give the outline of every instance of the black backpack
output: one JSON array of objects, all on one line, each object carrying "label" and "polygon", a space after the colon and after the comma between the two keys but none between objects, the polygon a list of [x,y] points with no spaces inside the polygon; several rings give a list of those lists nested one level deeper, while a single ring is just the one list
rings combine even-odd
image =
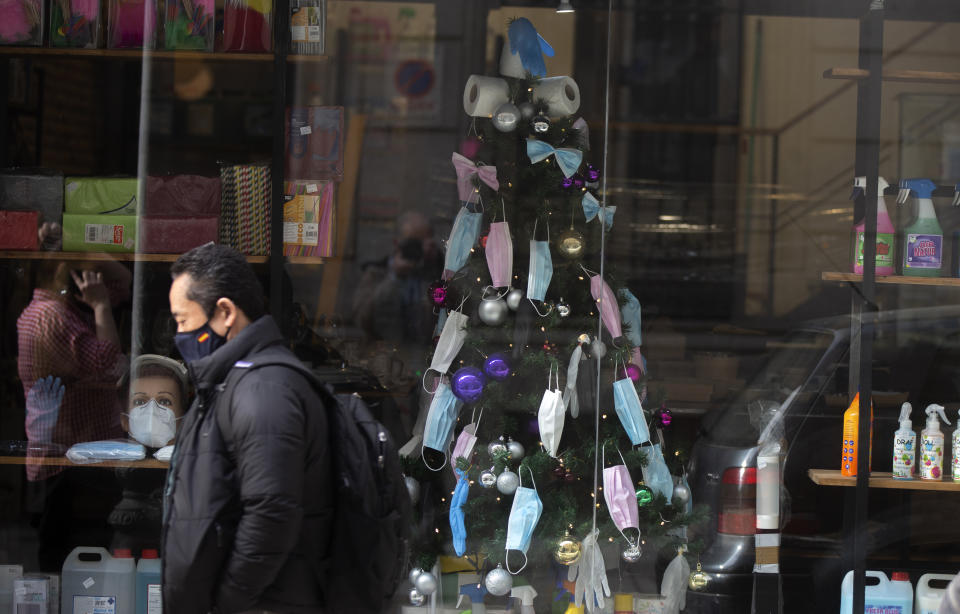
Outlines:
[{"label": "black backpack", "polygon": [[[332,497],[334,508],[331,538],[326,558],[318,562],[317,571],[326,601],[326,612],[333,614],[347,613],[376,614],[385,611],[399,584],[405,579],[409,561],[410,530],[413,522],[411,501],[404,481],[397,448],[385,427],[375,419],[366,404],[358,394],[338,394],[292,355],[279,354],[259,361],[244,361],[238,370],[248,372],[261,367],[273,365],[286,366],[299,372],[311,383],[323,402],[328,416],[332,464],[337,492]],[[241,375],[227,378],[223,397],[230,400]]]}]

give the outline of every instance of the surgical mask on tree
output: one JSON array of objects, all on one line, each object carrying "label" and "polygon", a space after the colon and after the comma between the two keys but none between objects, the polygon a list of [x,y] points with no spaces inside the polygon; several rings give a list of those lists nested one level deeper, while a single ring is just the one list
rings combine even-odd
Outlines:
[{"label": "surgical mask on tree", "polygon": [[476,434],[482,414],[482,407],[480,417],[475,422],[471,417],[471,423],[464,427],[457,439],[451,457],[451,465],[455,475],[457,474],[456,464],[458,458],[462,457],[469,462],[477,440]]},{"label": "surgical mask on tree", "polygon": [[543,395],[538,412],[538,425],[541,439],[544,449],[551,457],[556,458],[561,438],[565,420],[565,406],[562,393],[559,388],[559,366],[557,365],[556,385],[552,388],[554,364],[551,364],[550,371],[548,375],[548,386]]},{"label": "surgical mask on tree", "polygon": [[[544,301],[553,273],[552,259],[549,247],[549,227],[547,241],[530,240],[529,270],[528,274],[527,297],[532,301]],[[536,232],[537,223],[535,220],[534,236]]]},{"label": "surgical mask on tree", "polygon": [[616,412],[633,446],[637,446],[650,440],[648,429],[640,400],[633,381],[627,376],[613,383],[614,403]]},{"label": "surgical mask on tree", "polygon": [[508,222],[505,219],[505,206],[504,210],[504,222],[492,222],[489,229],[485,248],[486,258],[491,279],[491,286],[495,288],[506,288],[511,286],[513,261],[513,246]]},{"label": "surgical mask on tree", "polygon": [[[631,477],[622,454],[618,449],[622,464],[603,468],[603,494],[611,517],[615,525],[630,545],[638,545],[640,535],[638,505],[635,488]],[[637,541],[633,542],[625,533],[628,528],[637,529]],[[602,463],[605,463],[605,453],[606,445],[604,445],[602,453]]]},{"label": "surgical mask on tree", "polygon": [[449,279],[466,264],[471,250],[476,242],[478,237],[483,213],[470,211],[466,206],[462,206],[459,211],[454,221],[446,246],[445,260],[443,278]]},{"label": "surgical mask on tree", "polygon": [[[433,355],[429,369],[442,374],[447,372],[451,364],[462,348],[467,333],[466,326],[469,318],[463,312],[459,311],[450,311],[447,315]],[[460,307],[462,310],[463,302]],[[426,371],[423,376],[426,377]]]},{"label": "surgical mask on tree", "polygon": [[[505,559],[507,570],[513,574],[519,573],[527,566],[527,552],[531,543],[532,535],[542,513],[542,503],[539,498],[533,478],[532,470],[527,467],[534,488],[522,487],[522,472],[523,466],[517,471],[520,478],[520,485],[515,492],[508,522],[506,541],[506,554]],[[524,564],[516,571],[510,570],[509,555],[509,550],[519,550],[524,556]]]},{"label": "surgical mask on tree", "polygon": [[441,382],[433,396],[425,423],[422,448],[430,448],[444,453],[444,464],[435,469],[428,464],[424,457],[424,462],[428,468],[434,471],[438,471],[447,463],[446,450],[451,437],[459,408],[460,402],[453,394],[449,384],[445,379],[441,378]]},{"label": "surgical mask on tree", "polygon": [[132,408],[128,414],[129,428],[129,433],[131,437],[143,445],[153,448],[159,448],[165,445],[175,437],[177,419],[172,409],[159,405],[156,399],[151,399],[147,402]]}]

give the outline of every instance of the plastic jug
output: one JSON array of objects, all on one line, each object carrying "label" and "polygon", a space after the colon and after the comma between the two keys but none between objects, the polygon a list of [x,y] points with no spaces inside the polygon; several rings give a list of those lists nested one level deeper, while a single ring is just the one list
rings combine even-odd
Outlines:
[{"label": "plastic jug", "polygon": [[128,551],[118,551],[114,557],[105,548],[80,546],[74,549],[65,560],[62,571],[61,584],[61,614],[78,614],[95,611],[99,614],[130,614],[134,613],[135,579],[136,569],[134,560]]},{"label": "plastic jug", "polygon": [[[886,614],[912,614],[914,602],[913,589],[908,576],[905,572],[894,572],[891,581],[882,571],[873,571],[867,570],[866,575],[868,579],[865,589],[865,612],[882,612]],[[851,569],[844,577],[841,587],[841,614],[853,614],[853,573]],[[869,578],[876,578],[880,583],[871,586]]]},{"label": "plastic jug", "polygon": [[[919,579],[916,591],[915,606],[914,610],[915,614],[936,614],[945,593],[947,584],[955,577],[951,574],[937,574],[932,573],[925,574]],[[931,586],[932,581],[936,586]]]},{"label": "plastic jug", "polygon": [[162,614],[161,571],[161,562],[156,549],[144,549],[136,568],[136,588],[135,592],[136,608],[136,614]]}]

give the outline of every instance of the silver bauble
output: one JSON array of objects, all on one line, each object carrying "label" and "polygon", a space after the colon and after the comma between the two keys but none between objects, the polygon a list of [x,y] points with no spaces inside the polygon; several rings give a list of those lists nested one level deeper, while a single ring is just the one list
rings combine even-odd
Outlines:
[{"label": "silver bauble", "polygon": [[415,504],[419,501],[420,495],[420,483],[414,478],[410,476],[405,476],[404,479],[405,485],[412,502]]},{"label": "silver bauble", "polygon": [[625,562],[630,563],[634,563],[640,560],[641,556],[641,552],[640,548],[636,545],[631,545],[622,552],[622,558]]},{"label": "silver bauble", "polygon": [[580,344],[589,343],[591,338],[590,338],[589,334],[585,333],[583,333],[578,336],[578,343]]},{"label": "silver bauble", "polygon": [[478,308],[478,314],[481,321],[490,326],[498,326],[504,323],[507,317],[508,309],[506,302],[502,299],[482,299]]},{"label": "silver bauble", "polygon": [[507,294],[505,298],[506,303],[510,310],[515,311],[519,308],[521,302],[524,296],[524,292],[519,289],[511,289]]},{"label": "silver bauble", "polygon": [[569,304],[562,302],[562,298],[560,302],[556,306],[559,315],[564,318],[568,317],[571,313],[571,309]]},{"label": "silver bauble", "polygon": [[501,132],[510,132],[516,129],[518,123],[521,117],[521,111],[515,105],[510,102],[505,102],[498,107],[494,112],[492,119],[493,124],[496,129]]},{"label": "silver bauble", "polygon": [[508,451],[507,447],[502,437],[498,440],[488,443],[487,450],[492,460],[499,453]]},{"label": "silver bauble", "polygon": [[519,486],[519,478],[517,474],[508,469],[501,473],[497,478],[496,483],[498,491],[502,494],[507,495],[513,495]]},{"label": "silver bauble", "polygon": [[687,485],[681,482],[675,485],[673,491],[673,500],[678,502],[681,506],[685,506],[690,500],[691,494]]},{"label": "silver bauble", "polygon": [[490,571],[486,576],[484,583],[489,593],[496,596],[502,596],[506,595],[511,591],[513,584],[512,576],[504,569],[500,565],[495,569]]},{"label": "silver bauble", "polygon": [[414,585],[417,591],[426,596],[433,594],[437,589],[437,579],[431,572],[423,572],[417,579]]},{"label": "silver bauble", "polygon": [[571,228],[559,234],[555,242],[556,250],[560,255],[569,260],[575,260],[579,258],[584,254],[585,248],[585,239],[582,233],[572,228]]},{"label": "silver bauble", "polygon": [[496,485],[497,477],[491,468],[480,473],[479,480],[482,487],[486,488],[490,488]]},{"label": "silver bauble", "polygon": [[532,117],[531,126],[534,132],[538,134],[544,134],[550,130],[550,120],[545,114],[540,114],[533,118]]},{"label": "silver bauble", "polygon": [[523,120],[531,120],[536,113],[535,105],[531,102],[525,102],[518,105],[521,116]]},{"label": "silver bauble", "polygon": [[522,459],[524,455],[525,450],[522,444],[518,442],[508,438],[507,449],[510,455],[510,459],[516,461]]},{"label": "silver bauble", "polygon": [[417,578],[423,573],[424,573],[422,569],[418,567],[414,567],[409,573],[408,577],[411,583],[415,586]]},{"label": "silver bauble", "polygon": [[603,341],[598,338],[592,341],[591,346],[591,352],[592,356],[598,359],[602,359],[606,355],[607,349]]},{"label": "silver bauble", "polygon": [[409,600],[412,605],[418,607],[423,605],[426,601],[426,596],[421,593],[415,588],[410,590],[409,596]]}]

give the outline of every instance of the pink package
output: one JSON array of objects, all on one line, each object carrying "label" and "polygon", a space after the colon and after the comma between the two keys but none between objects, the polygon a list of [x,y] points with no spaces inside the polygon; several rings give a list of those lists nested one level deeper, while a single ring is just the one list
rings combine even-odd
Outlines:
[{"label": "pink package", "polygon": [[149,176],[146,185],[145,203],[142,211],[143,215],[150,217],[171,217],[176,216],[197,217],[220,216],[220,178],[194,175],[173,175],[171,176]]},{"label": "pink package", "polygon": [[218,241],[219,217],[141,217],[139,221],[139,248],[142,253],[159,253],[180,254],[205,243]]}]

